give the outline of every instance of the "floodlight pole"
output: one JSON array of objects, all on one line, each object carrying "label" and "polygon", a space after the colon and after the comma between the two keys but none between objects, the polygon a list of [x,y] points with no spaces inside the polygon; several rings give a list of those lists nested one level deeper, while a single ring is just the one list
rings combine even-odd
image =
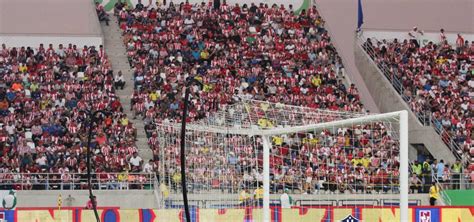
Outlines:
[{"label": "floodlight pole", "polygon": [[97,222],[100,222],[99,216],[97,210],[97,205],[96,201],[92,192],[91,177],[91,144],[93,132],[94,124],[97,121],[96,116],[99,112],[105,116],[107,114],[106,112],[102,110],[98,110],[94,112],[92,112],[88,110],[84,110],[84,112],[88,114],[89,118],[89,128],[87,146],[87,156],[86,154],[87,162],[87,179],[89,194],[89,198],[92,204],[93,209],[96,219]]},{"label": "floodlight pole", "polygon": [[190,87],[194,84],[196,84],[202,88],[202,83],[197,80],[194,78],[188,78],[185,89],[184,104],[181,122],[181,126],[180,145],[181,145],[180,154],[181,177],[181,181],[183,201],[185,209],[185,214],[186,222],[191,222],[189,207],[187,195],[186,176],[185,169],[186,165],[185,160],[185,145],[186,121],[188,106],[189,95],[190,91]]}]

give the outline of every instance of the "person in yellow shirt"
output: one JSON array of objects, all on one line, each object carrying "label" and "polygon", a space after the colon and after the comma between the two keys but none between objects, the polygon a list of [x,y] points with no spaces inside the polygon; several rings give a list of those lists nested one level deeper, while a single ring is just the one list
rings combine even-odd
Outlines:
[{"label": "person in yellow shirt", "polygon": [[258,124],[260,127],[261,128],[273,128],[273,124],[271,123],[272,122],[264,118],[262,118],[258,120]]},{"label": "person in yellow shirt", "polygon": [[213,88],[213,85],[211,84],[204,84],[203,91],[206,92],[211,92]]},{"label": "person in yellow shirt", "polygon": [[439,198],[439,188],[437,184],[435,183],[437,182],[432,182],[432,185],[429,190],[430,201],[430,205],[433,206],[437,205],[436,204],[436,202]]},{"label": "person in yellow shirt", "polygon": [[311,84],[312,82],[313,86],[318,87],[321,85],[322,81],[320,77],[319,76],[315,76],[317,77],[313,77],[311,80]]},{"label": "person in yellow shirt", "polygon": [[207,50],[203,50],[200,54],[201,59],[203,60],[207,60],[209,57],[209,52]]},{"label": "person in yellow shirt", "polygon": [[168,188],[165,183],[161,183],[159,187],[161,193],[164,201],[165,208],[169,207],[168,206],[169,199],[169,195],[170,193]]},{"label": "person in yellow shirt", "polygon": [[46,99],[41,100],[40,103],[40,109],[42,110],[46,109],[50,102],[50,100],[46,98]]},{"label": "person in yellow shirt", "polygon": [[23,73],[25,73],[28,69],[28,67],[26,65],[22,64],[19,66],[19,71]]},{"label": "person in yellow shirt", "polygon": [[250,197],[247,191],[247,188],[244,188],[239,195],[239,202],[240,206],[248,206],[250,201]]},{"label": "person in yellow shirt", "polygon": [[120,173],[119,174],[117,178],[120,187],[119,187],[121,190],[124,189],[128,190],[128,184],[129,172],[127,166],[124,171]]},{"label": "person in yellow shirt", "polygon": [[283,138],[278,136],[274,136],[272,139],[275,145],[277,146],[281,146],[283,143]]},{"label": "person in yellow shirt", "polygon": [[263,200],[264,190],[262,185],[260,186],[256,189],[255,188],[254,195],[254,196],[256,203],[255,203],[257,207],[262,207],[263,205]]},{"label": "person in yellow shirt", "polygon": [[150,97],[151,101],[156,102],[158,100],[158,96],[160,96],[155,92],[157,91],[151,91],[149,94],[149,99]]},{"label": "person in yellow shirt", "polygon": [[128,126],[129,121],[127,117],[125,116],[127,115],[123,115],[123,116],[120,120],[121,125],[124,126]]},{"label": "person in yellow shirt", "polygon": [[351,161],[354,167],[358,167],[356,166],[361,163],[360,159],[356,158],[353,158]]},{"label": "person in yellow shirt", "polygon": [[360,163],[366,168],[368,168],[370,163],[370,159],[366,156],[360,160]]},{"label": "person in yellow shirt", "polygon": [[175,172],[172,178],[174,186],[174,187],[177,191],[179,186],[180,186],[181,180],[181,176],[180,172],[176,171],[178,172]]}]

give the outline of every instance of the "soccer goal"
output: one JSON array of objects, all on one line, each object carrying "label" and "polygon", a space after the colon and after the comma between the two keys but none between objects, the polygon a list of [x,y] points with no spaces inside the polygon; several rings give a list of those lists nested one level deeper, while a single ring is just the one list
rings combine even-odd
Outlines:
[{"label": "soccer goal", "polygon": [[[294,220],[304,216],[325,221],[326,217],[338,222],[349,215],[356,218],[364,216],[361,211],[380,210],[384,214],[383,208],[395,208],[394,217],[398,217],[402,221],[408,221],[408,133],[407,112],[403,111],[381,114],[373,114],[327,111],[252,100],[248,100],[229,106],[224,110],[211,114],[206,118],[188,125],[185,138],[186,152],[186,179],[189,203],[194,218],[199,217],[201,221],[216,221],[228,218],[256,221],[283,221]],[[157,125],[157,131],[159,142],[159,178],[161,193],[161,208],[183,210],[179,155],[180,139],[180,124]],[[363,208],[356,211],[355,206]]]}]

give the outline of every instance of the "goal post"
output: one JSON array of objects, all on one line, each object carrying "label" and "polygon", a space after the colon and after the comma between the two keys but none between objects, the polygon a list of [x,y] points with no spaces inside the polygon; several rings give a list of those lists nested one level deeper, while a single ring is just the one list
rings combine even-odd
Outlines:
[{"label": "goal post", "polygon": [[271,143],[269,141],[269,136],[302,132],[315,130],[316,129],[324,129],[330,127],[344,127],[363,122],[382,121],[397,118],[399,119],[399,134],[400,156],[400,221],[408,221],[408,186],[409,170],[408,147],[408,112],[405,110],[401,111],[358,117],[350,119],[338,120],[332,122],[328,122],[303,126],[296,126],[288,128],[278,129],[261,130],[255,133],[257,135],[262,135],[263,139],[264,169],[263,171],[264,175],[264,203],[263,205],[264,221],[270,221],[270,188],[269,151],[271,147]]},{"label": "goal post", "polygon": [[[336,112],[312,109],[258,101],[244,101],[213,114],[202,120],[188,124],[185,135],[187,184],[189,192],[188,197],[192,209],[199,209],[201,221],[208,219],[209,211],[217,209],[232,210],[236,217],[242,209],[253,211],[253,221],[272,221],[275,208],[283,205],[281,197],[287,193],[299,202],[292,205],[298,207],[312,206],[320,209],[334,211],[330,213],[333,219],[344,219],[334,216],[347,216],[334,210],[338,208],[350,207],[354,198],[361,202],[369,199],[376,201],[373,210],[387,205],[379,202],[383,199],[396,199],[388,205],[400,208],[400,221],[408,221],[408,122],[407,111],[402,111],[379,114]],[[180,192],[179,161],[180,131],[179,124],[158,124],[156,131],[159,142],[159,172],[160,188],[165,187],[170,194],[163,196],[161,206],[168,209],[182,209],[182,202]],[[368,163],[369,159],[374,162],[374,167]],[[280,209],[285,212],[292,209]]]}]

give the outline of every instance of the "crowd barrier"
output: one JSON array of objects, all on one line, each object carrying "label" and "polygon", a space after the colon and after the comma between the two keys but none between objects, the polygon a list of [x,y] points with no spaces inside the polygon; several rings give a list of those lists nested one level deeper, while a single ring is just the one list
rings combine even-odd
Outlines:
[{"label": "crowd barrier", "polygon": [[[392,207],[298,207],[290,209],[283,209],[279,207],[272,207],[271,212],[272,222],[313,222],[317,221],[326,222],[334,222],[342,220],[350,215],[358,220],[352,221],[377,222],[384,222],[399,221],[399,209]],[[5,222],[84,222],[95,221],[93,211],[79,208],[64,208],[60,210],[56,208],[18,208],[14,210],[0,210],[0,218]],[[184,222],[183,214],[183,210],[165,209],[158,210],[146,209],[131,210],[114,208],[99,208],[98,211],[102,222]],[[411,222],[470,222],[474,221],[474,206],[458,207],[422,207],[418,206],[409,208],[409,217]],[[191,217],[193,222],[253,222],[262,221],[261,214],[262,209],[254,208],[232,209],[203,209],[193,208],[191,211]]]}]

